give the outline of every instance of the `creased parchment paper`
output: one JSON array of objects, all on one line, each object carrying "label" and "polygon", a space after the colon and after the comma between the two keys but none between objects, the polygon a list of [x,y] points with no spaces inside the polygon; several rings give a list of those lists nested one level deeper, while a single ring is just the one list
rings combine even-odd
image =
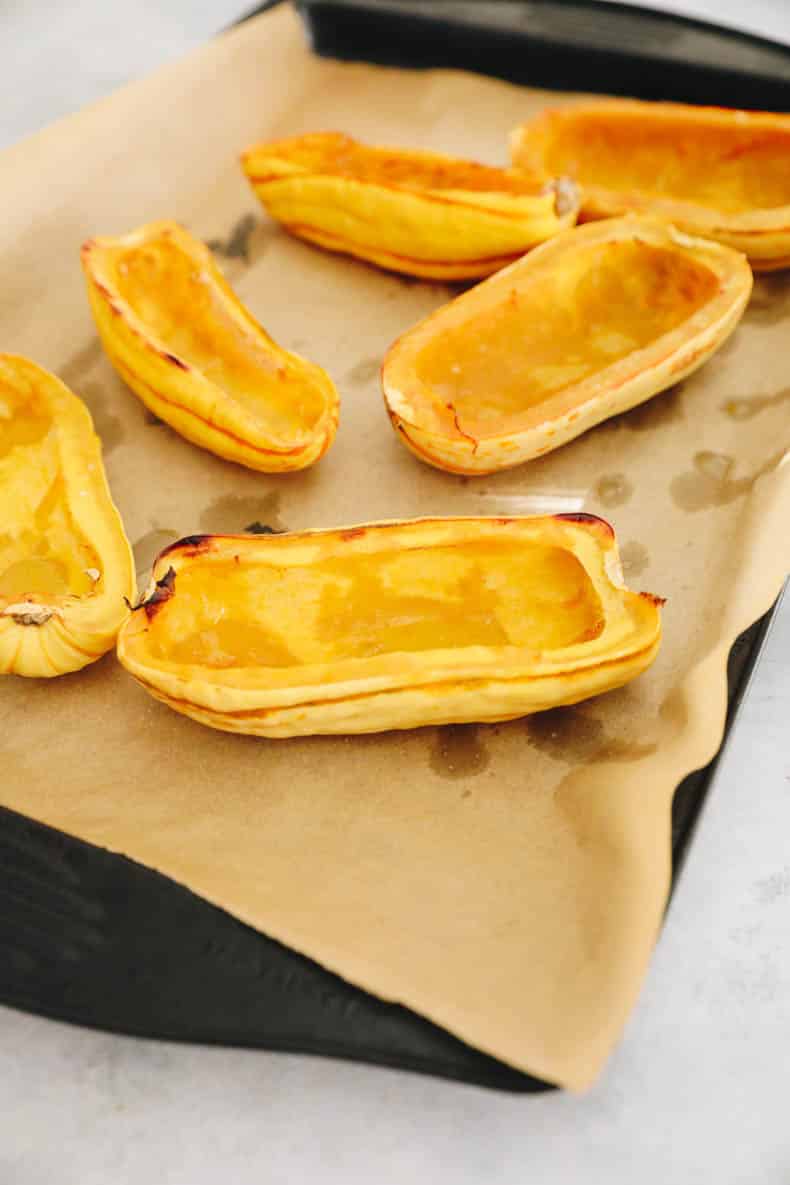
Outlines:
[{"label": "creased parchment paper", "polygon": [[[384,413],[376,372],[383,352],[395,337],[454,293],[444,285],[411,282],[292,240],[261,212],[237,165],[237,153],[255,139],[334,128],[371,141],[441,149],[495,163],[506,160],[508,130],[545,104],[572,101],[461,73],[415,73],[312,59],[294,13],[282,7],[244,26],[183,61],[2,154],[3,217],[0,227],[2,349],[25,354],[58,373],[89,405],[104,444],[109,479],[145,581],[153,554],[181,534],[240,530],[254,522],[295,529],[419,515],[589,510],[609,517],[617,529],[630,584],[667,596],[664,647],[653,669],[629,687],[576,707],[498,726],[444,728],[352,738],[264,741],[212,732],[152,701],[108,656],[90,669],[49,682],[6,678],[0,687],[0,801],[9,807],[152,867],[379,996],[404,1003],[504,1062],[578,1090],[597,1075],[634,1001],[661,919],[670,876],[670,802],[680,778],[712,757],[723,733],[726,653],[734,638],[773,602],[787,568],[790,465],[780,466],[790,412],[790,278],[780,275],[758,280],[753,301],[734,337],[695,377],[545,458],[493,477],[466,480],[423,467],[398,444]],[[328,457],[305,474],[266,477],[213,458],[150,417],[105,361],[89,316],[78,260],[80,243],[94,233],[114,234],[162,217],[175,217],[212,244],[240,296],[276,339],[327,367],[342,393],[341,428]]]}]

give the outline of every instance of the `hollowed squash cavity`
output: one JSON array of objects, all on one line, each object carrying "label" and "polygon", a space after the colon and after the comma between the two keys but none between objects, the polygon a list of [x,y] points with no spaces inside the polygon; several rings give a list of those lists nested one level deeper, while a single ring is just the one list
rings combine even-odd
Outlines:
[{"label": "hollowed squash cavity", "polygon": [[513,163],[530,171],[537,169],[558,170],[575,178],[581,187],[584,218],[610,217],[631,211],[655,214],[692,233],[712,238],[746,252],[753,267],[767,269],[790,265],[790,116],[645,102],[608,101],[588,103],[546,112],[514,132],[512,147]]},{"label": "hollowed squash cavity", "polygon": [[656,599],[622,588],[612,530],[600,520],[559,518],[426,520],[275,537],[194,537],[170,548],[158,559],[147,598],[126,626],[117,649],[122,663],[153,693],[181,711],[218,727],[275,736],[314,732],[370,731],[442,721],[504,718],[582,697],[629,679],[653,659],[660,631]]},{"label": "hollowed squash cavity", "polygon": [[570,231],[452,302],[397,340],[385,358],[381,380],[393,424],[407,446],[439,467],[476,474],[507,467],[549,451],[614,413],[635,405],[682,377],[709,357],[737,323],[751,289],[751,273],[741,256],[717,245],[691,240],[650,220],[622,219]]},{"label": "hollowed squash cavity", "polygon": [[110,648],[126,611],[125,600],[135,595],[132,555],[107,487],[100,450],[87,409],[57,378],[22,358],[0,354],[0,648],[0,672],[49,677],[83,667]]},{"label": "hollowed squash cavity", "polygon": [[236,299],[216,267],[207,248],[174,223],[155,223],[120,239],[92,239],[82,251],[93,313],[106,351],[119,373],[149,408],[188,439],[228,459],[267,472],[302,468],[320,458],[335,436],[339,399],[330,378],[318,367],[277,346]]}]

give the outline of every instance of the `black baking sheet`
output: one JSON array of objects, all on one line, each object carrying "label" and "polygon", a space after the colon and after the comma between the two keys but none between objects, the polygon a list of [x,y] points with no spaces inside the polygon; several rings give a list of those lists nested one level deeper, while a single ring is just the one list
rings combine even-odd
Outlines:
[{"label": "black baking sheet", "polygon": [[[117,1032],[177,1040],[315,1053],[413,1070],[522,1093],[548,1089],[548,1085],[480,1053],[406,1008],[386,1003],[350,985],[317,964],[248,927],[171,880],[140,865],[0,807],[0,1002],[28,1011]],[[542,9],[538,56],[552,53],[553,40],[574,33],[568,54],[578,52],[582,31],[567,24],[568,11],[593,5],[502,2],[426,4],[422,16],[406,3],[303,2],[299,5],[317,52],[403,64],[461,66],[540,85],[552,84],[536,74],[532,58],[514,53],[513,29],[502,21]],[[571,58],[557,57],[551,81],[563,89],[596,89],[652,96],[642,54],[613,49],[602,67],[599,27],[593,57],[595,71],[569,78]],[[683,780],[673,806],[673,851],[675,878],[712,778],[715,762]],[[729,659],[728,733],[770,621],[770,613],[738,638]],[[755,49],[771,45],[744,36],[743,90],[730,93],[729,103],[748,105]],[[699,100],[718,102],[708,63],[699,62],[695,77]],[[667,97],[690,97],[685,83],[666,83]],[[565,25],[546,25],[551,8],[564,11]],[[535,51],[535,27],[522,19],[522,33]]]},{"label": "black baking sheet", "polygon": [[[74,838],[0,807],[0,1001],[36,1013],[117,1032],[176,1040],[315,1053],[404,1068],[512,1091],[528,1092],[546,1089],[548,1085],[484,1055],[405,1008],[386,1003],[358,989],[311,961],[243,924],[171,880],[132,861]],[[716,762],[686,778],[677,789],[673,809],[673,863],[677,873],[711,781]],[[738,638],[729,656],[729,732],[771,619],[769,613]]]}]

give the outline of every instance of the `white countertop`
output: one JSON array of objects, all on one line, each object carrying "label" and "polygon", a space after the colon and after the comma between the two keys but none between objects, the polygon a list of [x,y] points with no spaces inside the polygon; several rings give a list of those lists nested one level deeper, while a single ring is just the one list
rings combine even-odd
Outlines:
[{"label": "white countertop", "polygon": [[[790,596],[786,596],[711,790],[637,1009],[602,1079],[588,1095],[510,1096],[406,1074],[306,1057],[184,1046],[110,1036],[0,1009],[0,1185],[196,1185],[274,1182],[400,1185],[408,1181],[470,1185],[574,1185],[578,1182],[612,1185],[784,1185],[790,1181],[790,1136],[788,1132],[790,1001]],[[0,5],[0,38],[6,50],[0,145],[10,142],[199,43],[250,6],[236,0],[140,0],[119,8],[102,0],[35,2]],[[761,0],[746,11],[732,0],[653,0],[653,5],[708,16],[789,40],[787,0]]]}]

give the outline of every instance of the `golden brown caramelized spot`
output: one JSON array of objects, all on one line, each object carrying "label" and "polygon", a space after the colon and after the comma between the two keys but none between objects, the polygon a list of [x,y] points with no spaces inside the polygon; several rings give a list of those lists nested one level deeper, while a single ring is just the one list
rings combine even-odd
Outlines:
[{"label": "golden brown caramelized spot", "polygon": [[454,419],[458,430],[476,439],[509,431],[535,407],[570,386],[584,380],[676,328],[712,297],[719,286],[713,271],[679,252],[630,240],[590,245],[565,256],[560,266],[538,268],[518,280],[510,292],[503,286],[501,300],[461,323],[441,331],[418,353],[415,371],[418,382],[414,399],[431,399],[436,416],[451,430]]},{"label": "golden brown caramelized spot", "polygon": [[265,429],[275,436],[290,437],[312,429],[321,418],[325,404],[318,382],[307,378],[300,369],[299,381],[291,384],[294,362],[258,341],[251,330],[236,323],[211,276],[171,238],[163,237],[139,247],[112,249],[116,285],[120,295],[165,351],[184,361],[225,392]]},{"label": "golden brown caramelized spot", "polygon": [[777,207],[790,203],[790,131],[711,126],[664,117],[646,122],[643,116],[581,114],[568,120],[558,119],[551,129],[547,143],[545,164],[548,169],[571,175],[583,184],[628,192],[638,191],[653,196],[682,199],[731,214]]},{"label": "golden brown caramelized spot", "polygon": [[22,396],[12,388],[0,384],[0,606],[37,597],[56,599],[69,595],[84,596],[94,592],[101,575],[101,565],[97,554],[79,530],[69,510],[64,482],[59,475],[59,459],[52,419],[42,402],[33,397]]},{"label": "golden brown caramelized spot", "polygon": [[377,148],[364,146],[343,135],[316,134],[271,146],[271,154],[293,162],[310,172],[343,177],[380,185],[411,189],[456,190],[471,192],[498,192],[526,196],[539,194],[544,182],[525,174],[521,176],[509,171],[462,160],[436,158],[429,154],[406,150]]},{"label": "golden brown caramelized spot", "polygon": [[353,554],[308,566],[279,567],[258,562],[221,563],[199,560],[178,572],[174,597],[164,604],[145,637],[153,655],[167,661],[219,667],[287,667],[400,653],[474,647],[524,647],[538,650],[555,649],[596,637],[603,628],[602,608],[587,571],[572,553],[559,547],[531,542],[481,542],[463,545],[386,551],[372,555]]}]

